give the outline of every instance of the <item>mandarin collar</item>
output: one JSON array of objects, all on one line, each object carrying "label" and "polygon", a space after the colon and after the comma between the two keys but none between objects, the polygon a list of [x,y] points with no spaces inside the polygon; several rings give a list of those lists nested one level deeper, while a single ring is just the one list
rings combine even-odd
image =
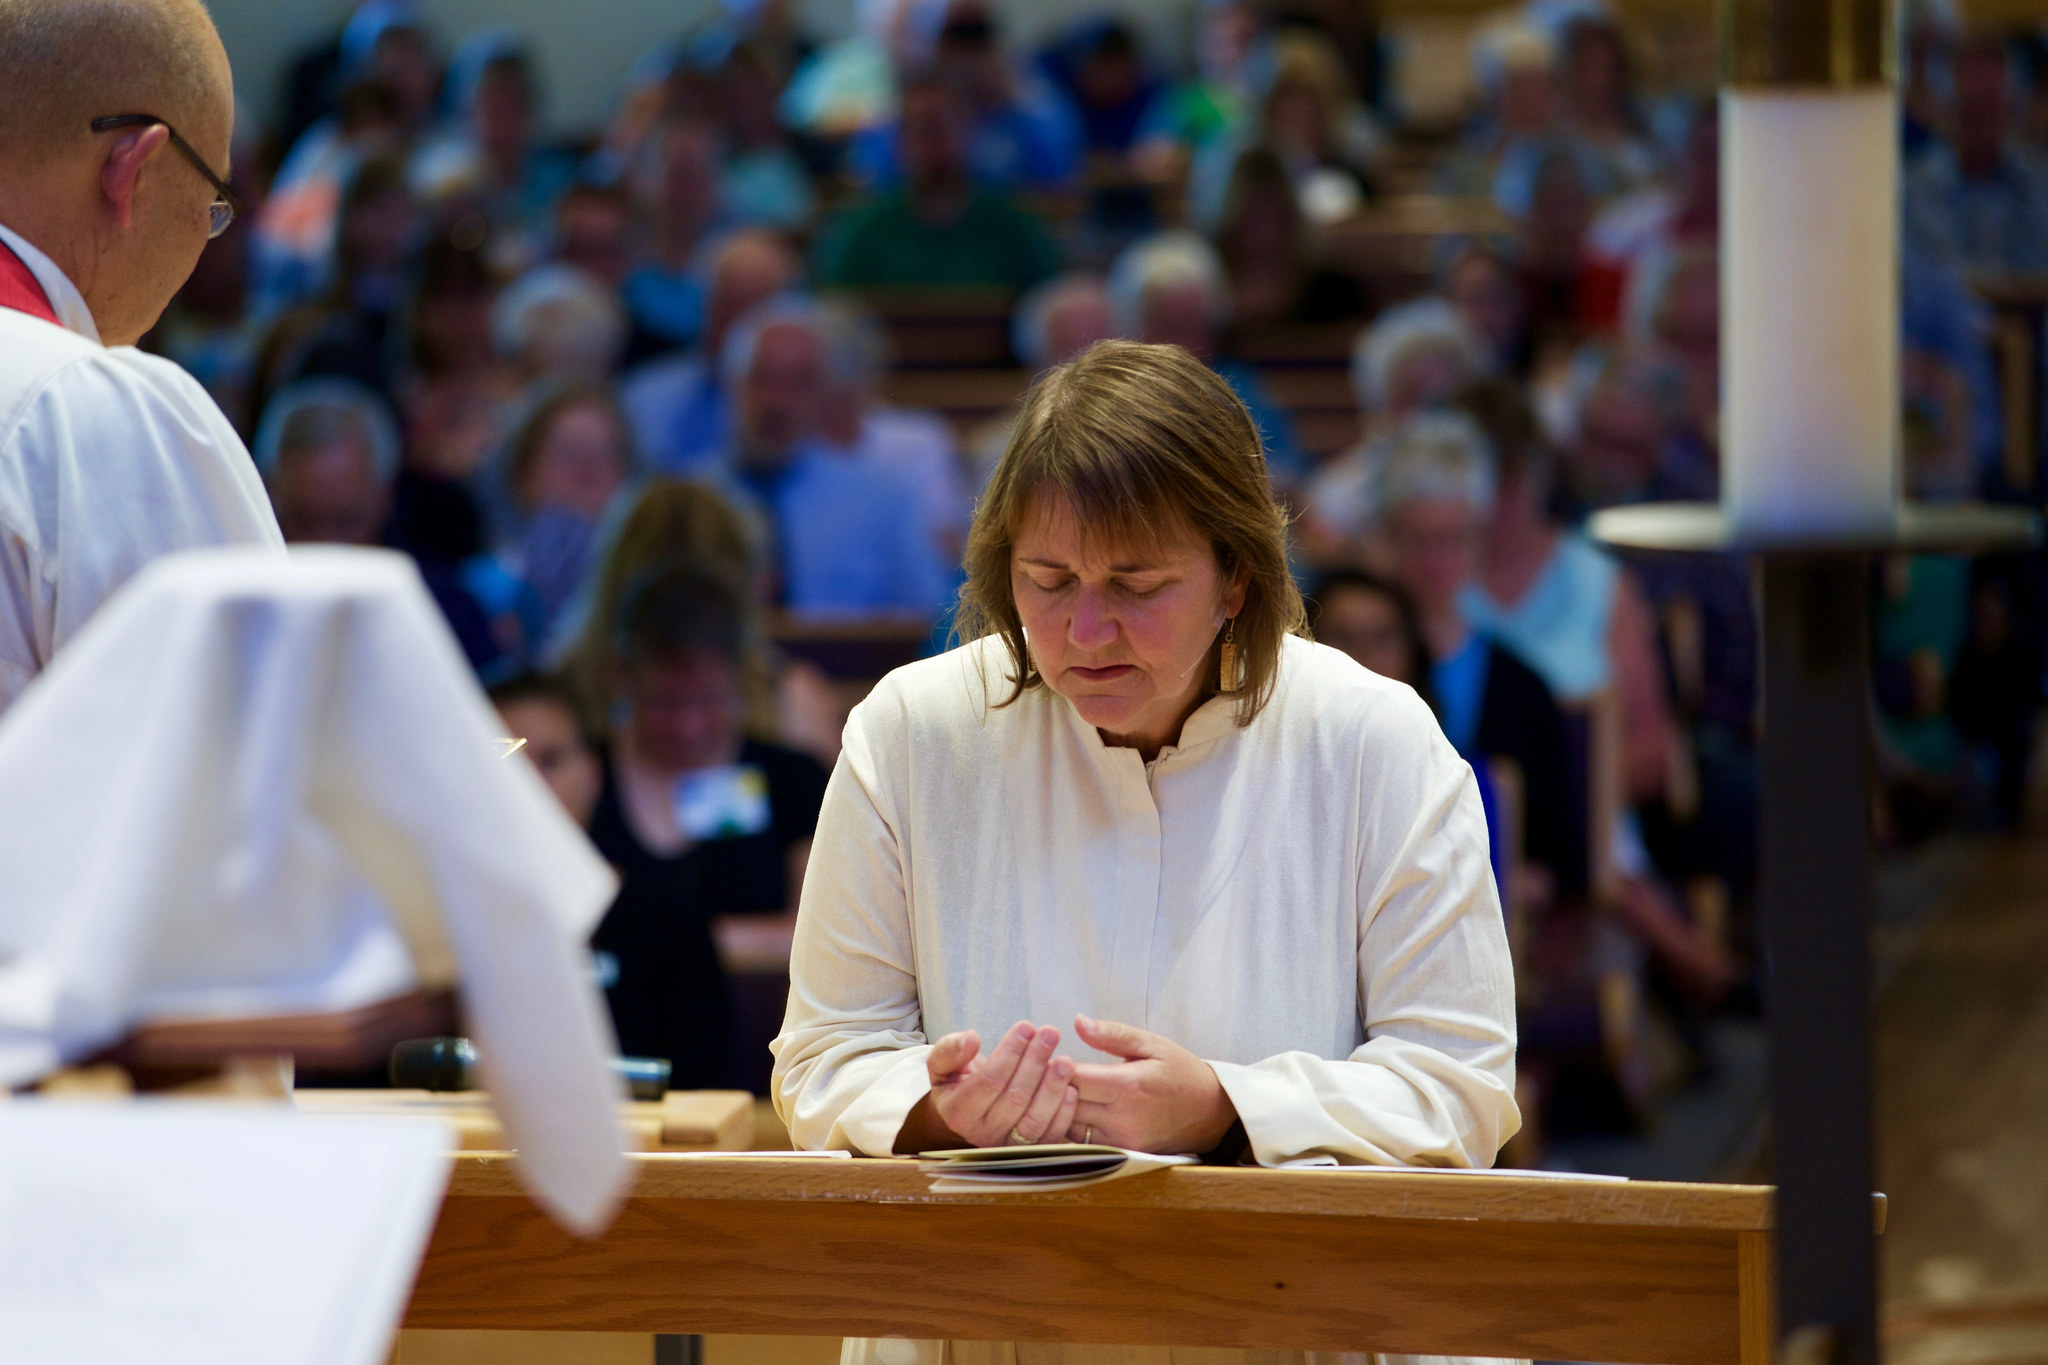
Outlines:
[{"label": "mandarin collar", "polygon": [[100,345],[101,337],[95,321],[81,293],[66,275],[40,250],[4,225],[0,225],[0,239],[28,268],[43,290],[54,313],[64,328]]}]

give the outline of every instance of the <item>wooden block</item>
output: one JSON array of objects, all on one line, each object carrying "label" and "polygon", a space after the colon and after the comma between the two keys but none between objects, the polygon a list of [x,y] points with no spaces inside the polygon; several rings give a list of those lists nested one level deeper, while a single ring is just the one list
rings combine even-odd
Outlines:
[{"label": "wooden block", "polygon": [[[661,1102],[629,1102],[621,1104],[621,1118],[633,1150],[644,1152],[676,1151],[745,1150],[751,1139],[753,1127],[752,1097],[742,1092],[672,1092]],[[508,1148],[501,1126],[485,1092],[300,1090],[292,1097],[302,1112],[329,1117],[425,1117],[446,1123],[456,1131],[460,1152],[503,1152]]]},{"label": "wooden block", "polygon": [[755,1127],[753,1095],[743,1091],[671,1091],[660,1104],[659,1146],[671,1150],[745,1151],[750,1147]]}]

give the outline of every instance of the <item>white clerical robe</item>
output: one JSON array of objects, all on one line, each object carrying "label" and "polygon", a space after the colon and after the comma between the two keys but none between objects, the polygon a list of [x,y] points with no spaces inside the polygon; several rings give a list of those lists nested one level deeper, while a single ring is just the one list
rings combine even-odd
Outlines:
[{"label": "white clerical robe", "polygon": [[62,325],[0,308],[0,714],[5,710],[108,597],[153,558],[185,548],[239,544],[284,546],[268,497],[239,436],[200,385],[173,363],[129,347],[104,347],[84,297],[47,255],[2,226],[0,240],[30,269]]},{"label": "white clerical robe", "polygon": [[[905,1117],[927,1090],[927,1039],[970,1027],[991,1041],[1020,1018],[1061,1027],[1063,1052],[1089,1057],[1071,1032],[1076,1012],[1137,1024],[1187,1046],[1214,1066],[1263,1165],[1322,1154],[1346,1163],[1487,1166],[1520,1123],[1513,1095],[1515,1023],[1512,973],[1476,782],[1416,695],[1323,646],[1287,639],[1271,702],[1244,728],[1229,696],[1209,700],[1150,765],[1132,749],[1108,747],[1067,701],[1042,688],[1004,709],[1008,656],[993,637],[892,673],[852,715],[820,819],[801,902],[785,1028],[775,1044],[774,1103],[799,1147],[889,1154]],[[849,1341],[848,1365],[978,1360],[987,1345]],[[991,1365],[1093,1361],[1095,1349],[1003,1345]],[[1172,1360],[1224,1358],[1175,1348]]]}]

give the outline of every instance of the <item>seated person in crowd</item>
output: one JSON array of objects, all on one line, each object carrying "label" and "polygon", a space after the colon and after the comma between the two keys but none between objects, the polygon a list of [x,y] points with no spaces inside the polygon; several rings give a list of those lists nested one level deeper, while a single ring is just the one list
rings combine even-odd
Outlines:
[{"label": "seated person in crowd", "polygon": [[[263,476],[287,544],[384,545],[400,466],[400,439],[389,409],[377,395],[348,380],[320,379],[289,386],[272,400],[252,451],[258,472]],[[485,671],[498,661],[502,646],[484,610],[463,585],[456,567],[433,557],[414,556],[423,578],[474,668]]]},{"label": "seated person in crowd", "polygon": [[1431,295],[1387,310],[1360,334],[1352,350],[1351,377],[1365,425],[1360,443],[1317,469],[1305,492],[1307,505],[1300,531],[1303,554],[1314,563],[1333,565],[1357,563],[1364,551],[1363,541],[1378,513],[1374,503],[1391,435],[1417,413],[1443,403],[1457,388],[1488,370],[1487,349],[1456,308]]},{"label": "seated person in crowd", "polygon": [[[612,643],[605,623],[617,620],[632,585],[677,565],[712,568],[718,575],[745,586],[749,601],[759,604],[766,596],[762,529],[708,482],[657,476],[643,483],[623,517],[609,531],[601,558],[562,620],[542,659],[546,667],[561,673],[575,695],[588,732],[605,734],[617,709],[617,682],[611,666]],[[765,659],[750,658],[747,674],[748,729],[766,734],[773,730]]]},{"label": "seated person in crowd", "polygon": [[1535,337],[1531,325],[1530,306],[1517,265],[1505,249],[1490,244],[1470,243],[1459,248],[1440,273],[1441,292],[1485,348],[1489,372],[1527,377],[1537,361]]},{"label": "seated person in crowd", "polygon": [[[1114,305],[1100,276],[1083,272],[1068,272],[1036,286],[1020,299],[1012,321],[1012,348],[1018,359],[1034,374],[1073,359],[1095,342],[1118,335]],[[1015,424],[1015,412],[1004,412],[986,421],[968,437],[972,486],[983,489],[1010,440]]]},{"label": "seated person in crowd", "polygon": [[558,679],[530,672],[519,674],[490,688],[488,694],[510,738],[524,741],[519,751],[531,763],[565,811],[579,827],[589,827],[602,787],[603,769],[580,720],[572,691]]},{"label": "seated person in crowd", "polygon": [[1479,579],[1464,591],[1462,606],[1471,624],[1514,651],[1541,676],[1561,706],[1584,704],[1612,688],[1620,712],[1624,790],[1630,803],[1661,799],[1672,776],[1674,733],[1668,687],[1658,654],[1655,618],[1633,576],[1612,556],[1552,516],[1555,470],[1553,454],[1525,417],[1496,428],[1494,420],[1482,420],[1495,435],[1497,478]]},{"label": "seated person in crowd", "polygon": [[1968,271],[1992,274],[2048,271],[2048,153],[2024,145],[2013,134],[2015,72],[2012,56],[2003,43],[1988,37],[1961,43],[1951,59],[1952,91],[1948,138],[1929,148],[1905,176],[1905,244]]},{"label": "seated person in crowd", "polygon": [[901,113],[896,136],[903,171],[901,185],[877,190],[822,229],[816,253],[815,276],[819,286],[857,289],[888,287],[979,287],[1020,292],[1050,275],[1059,267],[1059,252],[1043,223],[1000,191],[977,184],[968,163],[968,109],[955,89],[934,73],[908,79],[901,93]]},{"label": "seated person in crowd", "polygon": [[901,481],[913,490],[921,517],[938,555],[947,565],[958,561],[971,511],[971,496],[951,425],[939,413],[883,403],[879,392],[887,369],[887,340],[876,320],[848,296],[822,301],[819,311],[827,344],[826,387],[819,420],[821,438],[844,455]]},{"label": "seated person in crowd", "polygon": [[1113,264],[1107,287],[1116,311],[1120,335],[1150,343],[1178,345],[1204,361],[1220,376],[1250,411],[1259,430],[1269,469],[1278,488],[1291,488],[1306,473],[1306,461],[1296,441],[1292,421],[1267,390],[1254,369],[1220,356],[1220,344],[1232,320],[1229,286],[1218,254],[1204,239],[1189,231],[1156,234],[1126,249]]},{"label": "seated person in crowd", "polygon": [[620,185],[576,182],[568,187],[554,205],[550,256],[554,261],[574,267],[613,292],[623,291],[633,265],[636,228],[634,205],[629,193]]},{"label": "seated person in crowd", "polygon": [[536,137],[539,95],[531,57],[523,41],[506,29],[487,29],[463,43],[451,61],[446,90],[456,118],[452,126],[423,145],[413,160],[412,180],[425,198],[447,209],[466,208],[483,214],[512,260],[525,264],[537,259],[545,243],[554,202],[573,180],[577,164],[574,156],[540,146]]},{"label": "seated person in crowd", "polygon": [[592,841],[621,874],[621,892],[592,938],[619,1042],[626,1053],[669,1058],[678,1089],[730,1086],[745,1060],[733,1055],[733,1006],[717,948],[718,925],[727,917],[776,917],[787,934],[827,781],[815,759],[751,739],[745,732],[745,673],[758,629],[744,586],[714,569],[679,566],[655,571],[629,587],[609,636],[618,715],[603,756],[602,788],[590,826]]},{"label": "seated person in crowd", "polygon": [[524,658],[535,660],[595,565],[600,527],[627,492],[636,469],[630,429],[611,391],[602,385],[572,382],[540,388],[507,442],[501,468],[495,471],[498,520],[493,553],[469,566],[464,579],[495,617],[509,610],[519,617]]},{"label": "seated person in crowd", "polygon": [[718,359],[734,321],[758,304],[796,285],[802,264],[783,236],[766,230],[752,229],[733,233],[709,252],[702,325],[695,349],[657,359],[626,375],[620,397],[633,426],[636,442],[651,471],[684,475],[706,471],[731,438],[731,410]]},{"label": "seated person in crowd", "polygon": [[[1274,501],[1251,416],[1217,375],[1178,348],[1105,341],[1038,382],[973,524],[962,649],[896,671],[854,712],[821,817],[793,949],[788,1019],[775,1045],[774,1100],[798,1147],[885,1155],[943,1148],[1070,1140],[1273,1164],[1313,1155],[1345,1163],[1486,1167],[1515,1128],[1513,977],[1473,778],[1412,693],[1303,638],[1304,611],[1287,564],[1285,511]],[[846,1365],[890,1359],[880,1342],[852,1340]],[[1029,1356],[1055,1365],[1085,1352],[1046,1344]]]},{"label": "seated person in crowd", "polygon": [[1565,720],[1542,679],[1511,651],[1472,627],[1463,610],[1463,593],[1476,581],[1494,486],[1492,455],[1483,432],[1463,413],[1433,412],[1417,415],[1393,433],[1377,497],[1379,528],[1394,579],[1413,601],[1429,654],[1429,690],[1446,739],[1477,768],[1499,757],[1514,761],[1523,786],[1523,854],[1547,872],[1551,886],[1566,900],[1582,896],[1587,882],[1584,795],[1576,788]]},{"label": "seated person in crowd", "polygon": [[664,122],[651,135],[629,177],[645,228],[640,258],[625,282],[625,294],[640,354],[629,354],[629,362],[695,343],[703,327],[707,284],[700,256],[723,218],[717,129],[707,122],[679,118]]},{"label": "seated person in crowd", "polygon": [[813,616],[933,615],[940,608],[949,584],[914,491],[900,476],[834,448],[823,439],[821,423],[829,386],[828,323],[816,303],[787,295],[763,305],[736,325],[724,357],[725,381],[735,404],[734,437],[721,465],[722,475],[758,510],[769,531],[774,600],[794,613]]},{"label": "seated person in crowd", "polygon": [[1133,146],[1142,120],[1164,86],[1150,70],[1132,30],[1119,18],[1091,16],[1082,20],[1040,54],[1039,63],[1047,75],[1070,98],[1081,122],[1089,152],[1120,156]]},{"label": "seated person in crowd", "polygon": [[1234,319],[1240,328],[1265,324],[1320,324],[1355,320],[1366,311],[1365,290],[1356,278],[1321,263],[1313,227],[1301,212],[1282,157],[1270,149],[1253,146],[1237,157],[1214,236],[1229,279]]},{"label": "seated person in crowd", "polygon": [[1289,28],[1274,40],[1257,129],[1244,129],[1236,140],[1216,142],[1195,162],[1187,196],[1198,222],[1215,223],[1239,154],[1249,145],[1265,145],[1280,158],[1301,213],[1312,223],[1326,226],[1357,214],[1371,193],[1372,165],[1382,150],[1384,136],[1355,96],[1341,56],[1326,36],[1301,28]]},{"label": "seated person in crowd", "polygon": [[[1070,181],[1078,168],[1084,137],[1083,125],[1066,94],[1038,73],[1014,63],[1001,47],[993,16],[982,0],[951,0],[943,5],[944,13],[930,53],[929,71],[959,95],[966,160],[971,175],[980,184],[1007,189],[1056,188]],[[856,134],[847,152],[855,177],[875,185],[892,185],[910,174],[908,144],[886,123]]]},{"label": "seated person in crowd", "polygon": [[736,220],[798,233],[807,229],[816,210],[817,192],[782,123],[779,107],[784,86],[784,62],[771,43],[757,37],[735,44],[719,71],[719,105],[726,146],[720,186],[724,203]]},{"label": "seated person in crowd", "polygon": [[610,377],[623,353],[628,323],[616,291],[578,267],[551,261],[533,268],[507,286],[495,303],[492,316],[493,344],[523,382],[576,380],[595,382]]}]

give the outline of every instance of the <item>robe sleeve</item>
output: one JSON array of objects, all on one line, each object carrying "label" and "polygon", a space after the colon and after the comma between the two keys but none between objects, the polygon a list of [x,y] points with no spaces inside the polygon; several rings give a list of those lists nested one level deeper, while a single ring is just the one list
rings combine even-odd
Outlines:
[{"label": "robe sleeve", "polygon": [[927,1056],[898,833],[878,793],[882,783],[865,720],[885,701],[877,696],[856,710],[846,729],[844,746],[828,785],[802,891],[791,959],[791,986],[783,1029],[774,1043],[773,1104],[799,1150],[846,1150],[887,1157],[909,1112],[929,1090]]},{"label": "robe sleeve", "polygon": [[1241,1117],[1255,1158],[1264,1166],[1316,1156],[1344,1163],[1485,1168],[1521,1124],[1514,1096],[1515,1002],[1512,965],[1489,859],[1485,817],[1472,771],[1428,723],[1412,748],[1405,742],[1361,773],[1365,821],[1383,832],[1365,840],[1359,883],[1357,962],[1361,1019],[1366,1041],[1342,1061],[1291,1051],[1248,1065],[1211,1063]]}]

